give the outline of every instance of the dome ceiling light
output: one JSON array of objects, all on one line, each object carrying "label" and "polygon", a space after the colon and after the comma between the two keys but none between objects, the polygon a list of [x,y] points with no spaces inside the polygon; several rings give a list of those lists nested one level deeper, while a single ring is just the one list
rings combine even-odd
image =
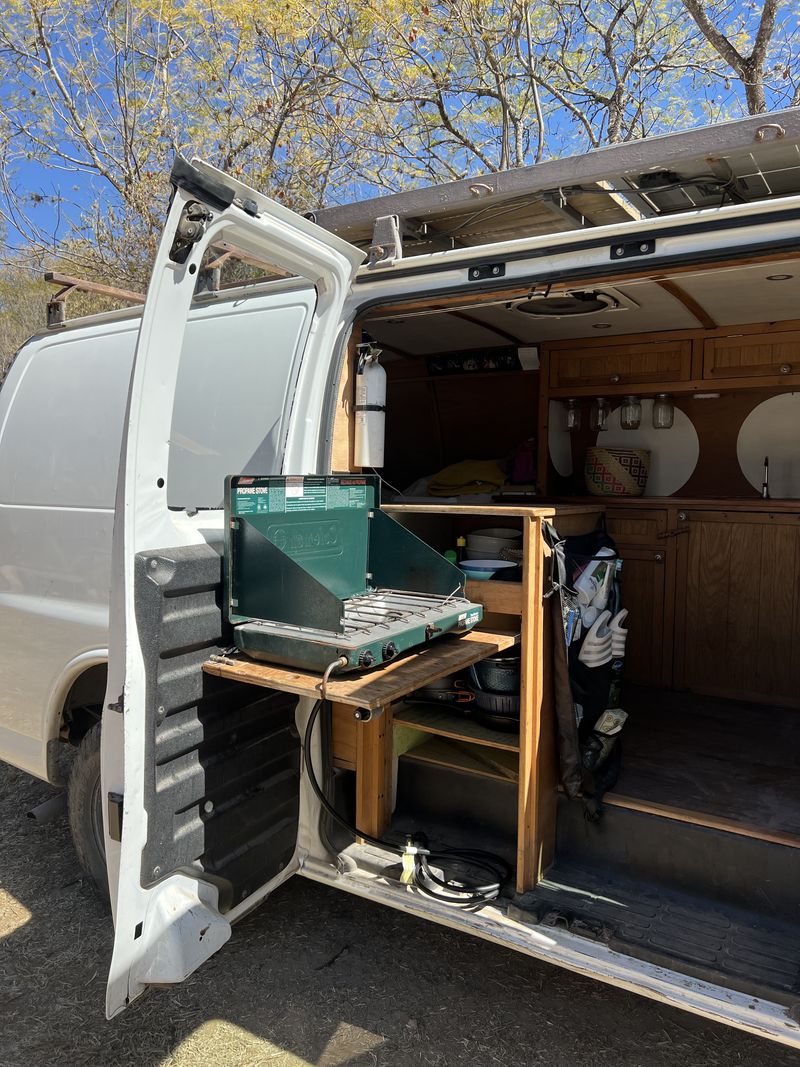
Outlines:
[{"label": "dome ceiling light", "polygon": [[619,302],[613,297],[604,292],[577,290],[558,293],[533,294],[522,302],[518,302],[515,309],[526,314],[550,317],[562,317],[593,314],[619,308]]}]

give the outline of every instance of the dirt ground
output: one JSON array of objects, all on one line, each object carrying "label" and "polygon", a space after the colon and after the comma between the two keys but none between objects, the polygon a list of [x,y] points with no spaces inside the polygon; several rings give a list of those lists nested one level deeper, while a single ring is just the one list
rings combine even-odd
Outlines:
[{"label": "dirt ground", "polygon": [[295,877],[235,931],[231,942],[196,974],[175,990],[154,990],[110,1024],[104,1018],[104,987],[112,940],[111,918],[77,870],[64,819],[42,828],[26,817],[26,810],[53,793],[47,786],[0,764],[0,1067],[52,1065],[119,1067],[368,1067],[452,1067],[528,1067],[800,1067],[800,1054],[490,945]]}]

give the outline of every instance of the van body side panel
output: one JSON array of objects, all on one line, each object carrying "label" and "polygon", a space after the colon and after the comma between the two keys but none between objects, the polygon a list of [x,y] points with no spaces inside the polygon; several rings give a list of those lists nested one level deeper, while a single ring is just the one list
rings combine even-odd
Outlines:
[{"label": "van body side panel", "polygon": [[[107,657],[110,567],[116,484],[127,394],[140,316],[117,322],[105,322],[38,335],[21,351],[0,391],[0,679],[0,757],[38,777],[48,778],[48,743],[58,736],[65,693],[77,675],[72,666],[91,655],[91,664]],[[278,472],[281,463],[292,397],[316,302],[314,287],[299,279],[237,297],[196,304],[190,312],[180,363],[170,439],[167,500],[170,507],[221,508],[224,475],[234,472]]]},{"label": "van body side panel", "polygon": [[106,647],[114,495],[127,389],[139,322],[97,327],[78,333],[54,333],[34,340],[21,352],[0,392],[0,678],[0,756],[41,778],[48,777],[47,742],[57,735],[63,695],[71,664]]}]

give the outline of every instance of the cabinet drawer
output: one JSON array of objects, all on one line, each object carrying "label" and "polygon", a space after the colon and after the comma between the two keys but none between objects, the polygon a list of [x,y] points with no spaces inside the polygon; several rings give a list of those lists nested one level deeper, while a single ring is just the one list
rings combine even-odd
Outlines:
[{"label": "cabinet drawer", "polygon": [[708,379],[731,378],[745,378],[776,375],[787,376],[800,374],[800,331],[788,331],[769,335],[743,335],[735,337],[713,338],[705,340],[703,352],[703,376]]},{"label": "cabinet drawer", "polygon": [[606,513],[606,524],[610,536],[621,545],[649,545],[663,548],[660,537],[666,530],[667,524],[666,511],[653,509],[629,508],[609,506]]},{"label": "cabinet drawer", "polygon": [[552,388],[589,387],[614,387],[677,382],[690,379],[691,365],[691,344],[688,340],[642,344],[625,344],[596,348],[578,348],[553,351],[551,358],[551,384]]}]

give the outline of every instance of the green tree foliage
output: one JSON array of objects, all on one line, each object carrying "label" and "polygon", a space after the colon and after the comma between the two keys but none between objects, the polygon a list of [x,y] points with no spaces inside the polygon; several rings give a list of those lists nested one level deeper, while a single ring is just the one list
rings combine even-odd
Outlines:
[{"label": "green tree foliage", "polygon": [[197,153],[301,210],[416,184],[512,167],[571,152],[800,101],[797,0],[563,0],[284,0],[279,4],[238,0],[4,0],[0,31],[0,210],[14,244],[13,267],[67,262],[75,273],[139,290],[145,286],[169,191],[165,179],[175,152]]}]

